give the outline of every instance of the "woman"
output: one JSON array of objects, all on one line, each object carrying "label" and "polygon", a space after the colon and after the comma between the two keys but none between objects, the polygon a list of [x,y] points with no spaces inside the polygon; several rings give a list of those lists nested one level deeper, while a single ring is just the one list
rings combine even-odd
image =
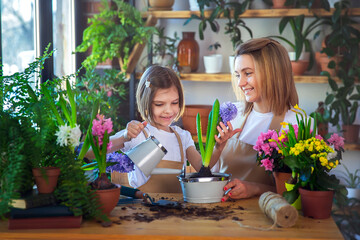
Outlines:
[{"label": "woman", "polygon": [[236,49],[235,56],[233,86],[235,92],[238,97],[244,101],[237,103],[238,110],[238,114],[235,119],[228,123],[229,129],[222,122],[218,128],[220,133],[218,138],[216,135],[217,144],[213,155],[220,160],[218,166],[220,172],[231,173],[233,180],[226,185],[224,189],[226,194],[221,201],[225,201],[230,198],[236,199],[253,197],[267,191],[275,191],[274,182],[271,176],[265,172],[264,168],[257,166],[256,159],[256,152],[253,148],[260,133],[266,132],[270,129],[281,129],[280,122],[296,123],[296,114],[290,110],[295,104],[298,104],[298,98],[293,77],[291,65],[287,51],[279,42],[268,38],[258,38],[249,40],[241,45]]}]

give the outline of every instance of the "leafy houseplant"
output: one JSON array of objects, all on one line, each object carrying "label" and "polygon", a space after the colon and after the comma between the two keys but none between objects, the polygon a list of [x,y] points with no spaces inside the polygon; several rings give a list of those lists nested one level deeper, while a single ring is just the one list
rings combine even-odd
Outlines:
[{"label": "leafy houseplant", "polygon": [[112,60],[115,57],[119,58],[120,66],[123,72],[127,71],[129,56],[136,43],[146,43],[150,37],[155,28],[146,26],[142,19],[140,12],[135,8],[129,4],[121,0],[114,0],[116,7],[109,7],[107,0],[102,0],[103,9],[92,18],[89,19],[89,25],[85,30],[83,34],[83,41],[76,49],[77,52],[86,52],[91,46],[91,54],[87,57],[83,63],[86,69],[93,69],[99,63],[104,62],[108,59]]},{"label": "leafy houseplant", "polygon": [[[280,39],[284,41],[294,50],[295,54],[295,58],[291,59],[293,61],[299,61],[301,55],[303,51],[310,53],[309,62],[307,69],[309,69],[313,66],[314,60],[314,56],[313,51],[310,40],[308,38],[309,34],[313,31],[319,26],[323,24],[321,19],[317,17],[304,29],[304,25],[305,17],[304,15],[300,15],[295,17],[283,17],[279,24],[279,31],[281,35],[289,23],[291,27],[294,39],[294,42],[293,42],[282,36],[269,36],[271,37]],[[316,39],[320,33],[319,29],[314,35],[313,39]]]},{"label": "leafy houseplant", "polygon": [[[128,107],[126,100],[128,97],[128,81],[127,83],[125,74],[114,69],[105,69],[102,75],[93,70],[88,70],[84,75],[76,77],[76,87],[74,91],[77,112],[84,112],[91,113],[95,102],[99,99],[99,108],[102,113],[113,120],[114,131],[118,131],[124,127],[129,120],[129,116],[125,114]],[[92,116],[89,114],[79,114],[77,117],[77,121],[80,126],[81,131],[85,133],[92,120],[96,116]]]},{"label": "leafy houseplant", "polygon": [[177,36],[177,32],[175,32],[173,37],[170,37],[166,36],[164,32],[165,28],[163,27],[156,27],[155,34],[158,38],[158,41],[153,41],[153,53],[152,53],[155,64],[158,64],[162,66],[166,66],[173,67],[174,64],[176,64],[177,60],[175,57],[176,51],[177,53],[177,48],[176,43],[181,39]]},{"label": "leafy houseplant", "polygon": [[[198,2],[200,10],[200,16],[193,14],[191,16],[184,24],[184,25],[188,24],[191,20],[199,20],[199,37],[202,41],[204,38],[204,32],[208,23],[214,33],[219,31],[219,25],[216,20],[219,16],[224,16],[227,21],[225,29],[225,34],[229,34],[234,49],[243,42],[241,33],[240,28],[241,27],[247,30],[252,39],[252,33],[251,29],[247,27],[245,23],[239,16],[244,13],[246,9],[249,5],[251,1],[250,0],[246,0],[241,3],[237,2],[233,2],[225,0],[203,0]],[[205,6],[209,6],[213,3],[215,3],[215,9],[211,13],[209,17],[205,17]]]},{"label": "leafy houseplant", "polygon": [[[44,94],[38,88],[33,89],[29,86],[39,79],[33,78],[38,69],[42,69],[44,62],[53,54],[45,51],[43,55],[22,72],[15,73],[11,76],[1,76],[0,87],[2,93],[0,115],[0,154],[1,158],[0,165],[0,216],[3,218],[10,210],[12,199],[21,197],[24,192],[33,188],[34,182],[31,171],[35,163],[41,166],[57,164],[61,171],[54,194],[59,203],[68,206],[75,215],[83,215],[87,218],[91,217],[95,217],[99,219],[108,220],[102,213],[97,210],[98,204],[93,198],[85,176],[81,167],[82,163],[76,159],[74,152],[67,146],[60,146],[57,142],[57,138],[55,134],[58,129],[57,120],[53,115],[48,103],[46,97],[39,97]],[[48,88],[52,96],[58,95],[56,86],[63,81],[54,79],[41,88]],[[56,107],[59,107],[58,102],[56,102]]]},{"label": "leafy houseplant", "polygon": [[[348,14],[350,3],[349,1],[342,1],[335,3],[335,10],[331,18],[325,18],[325,23],[331,26],[332,31],[327,37],[325,43],[327,47],[322,50],[330,57],[342,55],[340,63],[335,63],[335,61],[330,61],[328,67],[335,70],[336,76],[340,82],[339,84],[331,74],[326,71],[321,72],[321,75],[327,76],[329,84],[331,88],[331,92],[327,93],[325,103],[329,108],[331,117],[330,122],[334,125],[340,126],[339,122],[341,119],[343,125],[353,125],[357,114],[358,106],[358,102],[360,99],[360,87],[356,83],[356,79],[358,79],[360,75],[360,66],[358,56],[359,52],[360,32],[352,26],[356,22],[350,18]],[[357,142],[357,138],[353,140]]]},{"label": "leafy houseplant", "polygon": [[357,169],[353,172],[355,173],[351,173],[348,168],[344,165],[343,166],[345,170],[345,171],[340,173],[343,174],[339,177],[345,181],[347,187],[352,188],[356,188],[360,187],[360,169]]},{"label": "leafy houseplant", "polygon": [[211,54],[203,57],[204,61],[205,71],[207,73],[217,73],[221,72],[223,57],[221,54],[216,54],[216,50],[222,46],[217,42],[213,44],[211,44],[208,48],[209,52],[213,54]]}]

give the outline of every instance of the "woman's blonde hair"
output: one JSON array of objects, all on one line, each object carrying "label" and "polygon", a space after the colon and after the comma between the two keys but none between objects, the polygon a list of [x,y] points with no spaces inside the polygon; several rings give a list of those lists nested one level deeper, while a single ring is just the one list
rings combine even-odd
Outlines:
[{"label": "woman's blonde hair", "polygon": [[167,89],[173,86],[175,86],[178,92],[179,98],[179,104],[180,110],[175,119],[175,121],[179,119],[182,115],[184,111],[185,105],[183,90],[182,85],[178,77],[175,72],[171,69],[166,67],[162,67],[157,65],[153,65],[146,69],[141,78],[137,88],[136,94],[136,98],[138,110],[144,120],[150,122],[153,118],[152,107],[152,103],[156,92],[160,89]]},{"label": "woman's blonde hair", "polygon": [[[298,97],[293,76],[291,64],[287,51],[278,41],[268,38],[258,38],[256,39],[252,39],[238,46],[235,52],[235,58],[241,55],[247,54],[251,56],[254,61],[255,67],[255,73],[262,90],[261,96],[268,101],[270,109],[275,115],[280,115],[296,104],[298,104]],[[232,85],[235,93],[238,99],[245,99],[243,92],[240,89],[237,81],[233,75],[232,80]],[[249,112],[252,109],[253,103],[247,102],[245,104],[245,113]]]}]

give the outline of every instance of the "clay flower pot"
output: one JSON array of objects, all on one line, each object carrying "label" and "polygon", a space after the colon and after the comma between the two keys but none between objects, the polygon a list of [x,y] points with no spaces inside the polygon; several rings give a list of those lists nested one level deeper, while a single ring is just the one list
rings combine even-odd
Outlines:
[{"label": "clay flower pot", "polygon": [[281,195],[282,195],[285,190],[286,192],[285,184],[287,180],[291,178],[291,173],[279,172],[273,172],[273,175],[275,179],[277,193]]},{"label": "clay flower pot", "polygon": [[206,135],[208,120],[208,116],[213,106],[209,105],[187,105],[186,104],[184,113],[182,117],[182,120],[184,128],[189,131],[192,135],[197,135],[196,124],[196,117],[197,113],[200,113],[201,117],[202,133],[202,135]]},{"label": "clay flower pot", "polygon": [[52,193],[55,189],[57,185],[58,177],[60,174],[60,168],[56,167],[44,167],[40,168],[33,168],[32,170],[36,185],[39,193]]},{"label": "clay flower pot", "polygon": [[332,191],[312,191],[301,188],[299,188],[299,190],[301,198],[301,202],[303,214],[306,217],[308,217],[316,219],[325,219],[330,217],[331,216],[331,212],[334,192]]},{"label": "clay flower pot", "polygon": [[116,187],[116,188],[101,190],[96,190],[95,192],[101,206],[100,208],[104,214],[109,215],[112,210],[114,209],[117,204],[119,200],[120,194],[120,187]]}]

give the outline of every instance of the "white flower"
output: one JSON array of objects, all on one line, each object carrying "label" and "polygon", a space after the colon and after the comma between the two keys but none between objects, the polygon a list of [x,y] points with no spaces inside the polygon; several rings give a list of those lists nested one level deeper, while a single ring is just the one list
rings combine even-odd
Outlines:
[{"label": "white flower", "polygon": [[327,159],[330,160],[336,157],[337,156],[337,152],[334,150],[334,146],[330,146],[333,150],[333,152],[327,154]]},{"label": "white flower", "polygon": [[77,125],[73,128],[67,125],[60,126],[58,131],[54,134],[57,136],[57,144],[59,144],[61,146],[66,146],[71,145],[69,146],[75,147],[79,145],[80,141],[81,133],[79,125],[75,124]]},{"label": "white flower", "polygon": [[80,127],[77,123],[76,126],[73,128],[71,130],[68,137],[69,139],[69,143],[70,141],[71,146],[75,147],[79,145],[80,143],[81,132]]},{"label": "white flower", "polygon": [[59,132],[58,130],[55,134],[57,137],[57,144],[59,144],[61,146],[67,146],[68,144],[68,136],[71,130],[70,126],[64,125],[59,127]]}]

